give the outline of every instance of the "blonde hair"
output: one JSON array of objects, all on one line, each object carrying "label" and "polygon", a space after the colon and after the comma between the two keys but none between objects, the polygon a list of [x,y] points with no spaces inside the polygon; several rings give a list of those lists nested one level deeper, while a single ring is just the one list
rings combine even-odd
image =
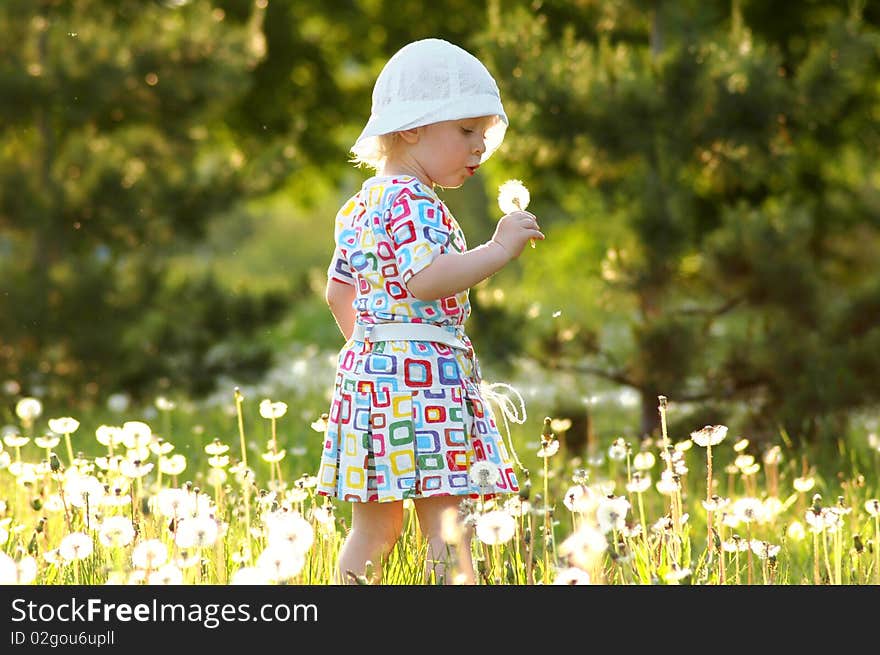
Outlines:
[{"label": "blonde hair", "polygon": [[357,153],[353,153],[352,157],[349,161],[357,166],[369,167],[377,171],[383,166],[397,146],[400,141],[400,137],[398,132],[391,132],[391,133],[380,135],[373,139],[369,148],[361,149]]}]

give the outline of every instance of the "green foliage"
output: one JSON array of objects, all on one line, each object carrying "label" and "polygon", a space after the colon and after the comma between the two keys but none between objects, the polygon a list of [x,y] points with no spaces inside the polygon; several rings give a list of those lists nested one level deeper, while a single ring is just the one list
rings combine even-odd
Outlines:
[{"label": "green foliage", "polygon": [[[574,324],[589,339],[569,339],[564,351],[552,347],[554,330],[536,336],[529,351],[544,363],[626,384],[642,393],[642,432],[657,430],[656,396],[662,393],[674,401],[713,401],[715,417],[729,399],[752,408],[741,427],[767,435],[784,425],[797,438],[830,437],[847,411],[876,402],[854,388],[874,388],[844,354],[863,351],[874,336],[843,332],[839,317],[852,314],[850,289],[868,287],[878,274],[877,264],[864,256],[877,240],[876,164],[867,153],[878,144],[876,75],[880,68],[876,15],[854,2],[847,13],[834,3],[794,3],[795,24],[755,3],[637,3],[522,5],[491,1],[488,27],[478,40],[505,93],[505,102],[516,126],[497,158],[527,179],[548,235],[540,256],[524,266],[523,285],[536,293],[542,304],[576,306]],[[571,220],[570,230],[556,226]]]}]

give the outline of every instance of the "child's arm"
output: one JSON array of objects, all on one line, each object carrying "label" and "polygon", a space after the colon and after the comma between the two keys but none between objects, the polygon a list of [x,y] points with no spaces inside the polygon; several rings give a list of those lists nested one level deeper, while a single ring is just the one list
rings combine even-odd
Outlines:
[{"label": "child's arm", "polygon": [[499,222],[492,240],[464,253],[445,253],[436,257],[432,263],[411,277],[407,284],[409,290],[418,300],[429,301],[454,295],[471,287],[490,276],[502,268],[510,261],[520,255],[526,243],[531,239],[544,239],[544,235],[538,230],[535,216],[522,210],[505,215]]},{"label": "child's arm", "polygon": [[325,294],[325,298],[338,326],[346,340],[350,339],[355,324],[355,311],[352,305],[356,295],[356,290],[354,286],[342,283],[332,279],[328,279]]}]

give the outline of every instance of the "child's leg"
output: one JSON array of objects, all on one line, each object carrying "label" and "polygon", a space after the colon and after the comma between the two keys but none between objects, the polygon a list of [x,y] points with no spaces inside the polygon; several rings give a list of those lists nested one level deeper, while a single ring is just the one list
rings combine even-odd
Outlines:
[{"label": "child's leg", "polygon": [[340,551],[337,569],[337,584],[352,583],[346,571],[350,571],[357,575],[364,575],[367,560],[373,562],[377,582],[381,582],[381,571],[382,561],[392,548],[402,531],[403,519],[403,501],[391,502],[355,502],[352,506],[352,527]]},{"label": "child's leg", "polygon": [[[473,567],[470,544],[470,530],[462,528],[458,545],[445,542],[442,533],[443,513],[448,510],[457,514],[461,497],[457,496],[435,496],[414,500],[421,534],[427,541],[426,581],[430,582],[432,573],[436,582],[453,583],[451,577],[457,573],[463,576],[459,581],[465,584],[474,584]],[[448,561],[457,562],[455,570],[447,570]]]}]

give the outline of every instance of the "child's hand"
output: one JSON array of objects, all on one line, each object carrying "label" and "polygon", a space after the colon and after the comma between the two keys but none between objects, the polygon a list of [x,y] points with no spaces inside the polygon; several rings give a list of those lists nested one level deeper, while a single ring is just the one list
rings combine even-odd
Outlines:
[{"label": "child's hand", "polygon": [[504,248],[511,260],[518,257],[530,239],[545,239],[544,235],[538,228],[537,218],[528,211],[514,211],[503,216],[499,221],[492,239]]}]

